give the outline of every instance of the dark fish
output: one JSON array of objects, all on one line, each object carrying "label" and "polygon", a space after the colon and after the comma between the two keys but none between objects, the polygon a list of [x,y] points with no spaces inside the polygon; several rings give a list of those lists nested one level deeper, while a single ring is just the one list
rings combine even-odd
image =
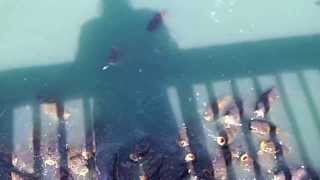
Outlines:
[{"label": "dark fish", "polygon": [[149,22],[147,26],[147,30],[150,32],[154,32],[155,31],[162,25],[163,21],[163,17],[165,14],[165,12],[158,12],[158,14],[157,12]]},{"label": "dark fish", "polygon": [[276,88],[274,87],[272,87],[262,94],[259,100],[256,105],[256,107],[254,113],[254,117],[251,119],[264,119],[266,114],[270,111],[271,107],[271,106],[279,97],[279,95]]},{"label": "dark fish", "polygon": [[319,0],[315,2],[315,6],[316,5],[320,6],[320,0]]}]

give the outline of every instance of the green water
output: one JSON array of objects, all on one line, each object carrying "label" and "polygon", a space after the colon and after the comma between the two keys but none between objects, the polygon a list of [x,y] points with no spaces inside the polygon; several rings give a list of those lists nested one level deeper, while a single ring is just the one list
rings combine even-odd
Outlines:
[{"label": "green water", "polygon": [[[97,145],[111,142],[118,143],[130,142],[144,135],[150,134],[157,137],[170,137],[175,138],[178,130],[184,123],[197,134],[199,144],[206,146],[206,131],[203,127],[203,123],[199,115],[201,104],[224,95],[233,95],[244,100],[245,115],[249,116],[259,95],[269,87],[274,86],[279,90],[281,99],[273,107],[269,118],[288,134],[290,143],[294,152],[287,161],[293,166],[309,164],[318,170],[320,158],[317,154],[320,147],[320,116],[318,112],[320,105],[320,99],[317,92],[319,87],[320,43],[320,35],[310,35],[270,39],[258,41],[233,43],[225,45],[209,45],[204,47],[180,48],[166,26],[162,26],[155,32],[147,32],[146,25],[155,12],[147,9],[134,9],[126,2],[115,0],[100,3],[102,14],[87,21],[78,27],[79,37],[76,54],[70,62],[51,65],[31,66],[0,71],[0,107],[2,124],[0,128],[1,140],[11,149],[16,146],[14,139],[22,128],[27,133],[31,131],[32,124],[14,123],[22,114],[15,114],[15,109],[28,105],[32,107],[32,114],[36,113],[37,96],[57,97],[65,102],[80,99],[81,103],[74,108],[83,108],[83,112],[75,111],[82,114],[77,117],[84,119],[84,127],[89,129],[93,126]],[[119,62],[105,70],[101,68],[106,65],[109,51],[112,47],[117,47],[120,51]],[[17,48],[15,56],[22,59],[24,55]],[[69,133],[81,133],[79,129],[73,128]],[[77,115],[73,114],[71,120],[76,120]],[[166,18],[170,19],[170,13]],[[188,23],[187,17],[184,23]],[[38,117],[33,115],[31,119]],[[176,93],[170,94],[171,90]],[[48,130],[44,129],[43,134]]]}]

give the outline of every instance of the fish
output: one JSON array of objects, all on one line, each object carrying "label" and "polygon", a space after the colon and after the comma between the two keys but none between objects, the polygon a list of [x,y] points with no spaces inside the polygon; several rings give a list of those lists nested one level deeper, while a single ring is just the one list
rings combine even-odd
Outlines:
[{"label": "fish", "polygon": [[250,119],[264,119],[265,117],[269,112],[271,108],[271,105],[274,104],[277,99],[279,99],[279,95],[276,88],[275,87],[271,87],[271,88],[264,92],[260,97],[256,105],[255,112],[254,110],[253,117]]},{"label": "fish", "polygon": [[152,32],[156,31],[163,23],[163,17],[167,14],[166,11],[160,11],[162,12],[157,12],[152,18],[149,22],[147,26],[147,31]]}]

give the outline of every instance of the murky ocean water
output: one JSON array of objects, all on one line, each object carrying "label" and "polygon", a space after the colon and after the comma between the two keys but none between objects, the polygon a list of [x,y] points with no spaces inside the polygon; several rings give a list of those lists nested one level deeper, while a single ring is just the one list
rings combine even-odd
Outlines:
[{"label": "murky ocean water", "polygon": [[[214,136],[218,136],[217,122],[206,122],[203,118],[204,111],[217,99],[224,96],[232,96],[242,103],[243,114],[242,121],[249,122],[257,102],[262,93],[272,87],[276,88],[280,98],[273,104],[266,119],[274,123],[281,131],[278,135],[280,145],[289,150],[278,158],[260,156],[259,147],[260,138],[248,134],[248,130],[245,126],[241,127],[234,143],[229,146],[229,151],[240,148],[242,153],[247,152],[256,159],[256,163],[245,168],[233,161],[227,169],[229,178],[271,177],[267,170],[281,170],[284,165],[294,175],[293,169],[303,166],[310,168],[310,172],[320,172],[318,151],[320,134],[320,99],[318,95],[319,83],[320,48],[319,23],[309,28],[305,27],[291,32],[290,36],[282,36],[280,29],[269,27],[274,36],[254,40],[258,35],[269,34],[258,28],[252,37],[244,38],[242,34],[230,34],[231,41],[223,37],[215,42],[207,35],[208,41],[200,41],[206,38],[197,35],[207,33],[211,27],[181,26],[189,29],[180,29],[172,25],[180,15],[179,8],[169,8],[165,5],[149,4],[144,5],[115,0],[101,1],[98,6],[100,13],[74,28],[79,33],[77,47],[72,56],[64,56],[61,49],[69,47],[65,39],[70,37],[57,29],[61,36],[46,35],[39,33],[37,37],[47,44],[38,43],[38,48],[32,49],[28,48],[28,37],[9,40],[8,48],[0,43],[0,58],[4,59],[0,74],[0,118],[2,123],[0,127],[1,152],[0,165],[9,169],[1,171],[3,177],[14,169],[13,165],[26,176],[39,171],[45,179],[56,179],[66,174],[65,169],[77,178],[93,179],[94,174],[101,174],[107,178],[115,173],[111,164],[118,161],[119,165],[118,173],[129,172],[126,176],[135,179],[137,167],[130,164],[128,156],[137,141],[144,137],[152,137],[151,150],[164,156],[162,168],[169,167],[171,155],[182,154],[190,151],[197,157],[197,161],[186,165],[190,175],[200,174],[206,169],[212,168],[211,161],[217,160],[225,150],[217,145]],[[148,21],[163,8],[167,11],[162,16],[164,23],[152,33],[147,30]],[[191,145],[191,150],[180,149],[176,143],[176,138],[186,126]],[[83,157],[87,164],[70,158],[73,154],[82,154],[84,148],[89,152],[94,151],[99,159],[91,166],[91,158]],[[43,26],[44,32],[65,27],[62,19],[47,26]],[[190,36],[190,29],[194,31],[195,37],[200,39],[193,47],[189,37],[183,42],[183,37]],[[0,31],[0,40],[8,34],[15,31],[8,29]],[[185,16],[183,24],[193,24],[197,20]],[[150,166],[158,167],[158,156],[151,154],[155,161]],[[54,63],[54,59],[60,57],[67,62]],[[50,47],[45,55],[42,50],[43,46]],[[25,57],[22,52],[23,45],[27,49]],[[172,171],[166,170],[168,175],[162,177],[170,177]],[[7,23],[14,18],[8,15]],[[67,16],[65,21],[75,21]],[[153,179],[162,179],[156,174]],[[320,15],[315,13],[310,19]],[[32,64],[33,60],[42,64]],[[28,60],[27,65],[19,65]],[[272,168],[280,164],[281,168]],[[126,167],[132,170],[125,172]],[[77,7],[76,3],[69,7]],[[22,28],[28,26],[21,23]],[[199,12],[205,12],[198,7]],[[232,43],[232,37],[237,40]],[[229,42],[219,44],[225,40]],[[188,11],[182,8],[181,12]],[[13,58],[9,59],[10,52]],[[94,171],[99,168],[99,173]]]}]

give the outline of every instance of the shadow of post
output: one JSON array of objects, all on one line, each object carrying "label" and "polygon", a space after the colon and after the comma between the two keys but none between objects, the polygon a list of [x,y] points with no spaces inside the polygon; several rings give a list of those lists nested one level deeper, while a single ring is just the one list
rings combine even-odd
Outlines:
[{"label": "shadow of post", "polygon": [[301,131],[297,124],[297,120],[295,117],[287,97],[285,91],[284,85],[282,80],[278,74],[276,76],[276,80],[277,86],[279,89],[280,94],[282,94],[284,109],[288,117],[289,120],[290,118],[292,128],[294,133],[295,138],[298,144],[298,150],[299,154],[302,159],[303,162],[307,168],[309,174],[316,179],[319,179],[319,175],[316,174],[313,169],[315,169],[311,166],[311,162],[308,155],[306,150],[305,150],[301,133]]},{"label": "shadow of post", "polygon": [[303,76],[302,72],[298,72],[297,75],[299,80],[308,104],[308,107],[311,113],[313,121],[314,121],[315,127],[316,127],[318,132],[320,132],[320,116],[318,111],[317,108],[316,104],[313,98],[312,99],[311,91],[307,83],[307,79]]},{"label": "shadow of post", "polygon": [[[12,129],[13,124],[11,123],[13,118],[13,112],[11,108],[13,106],[8,103],[6,106],[1,106],[0,121],[1,119],[2,124],[0,127],[1,146],[0,147],[0,178],[9,179],[11,178],[11,173],[14,169],[12,163],[12,156],[11,152],[13,152],[13,127]],[[4,102],[0,103],[3,105],[2,103]]]},{"label": "shadow of post", "polygon": [[[84,98],[83,104],[84,108],[82,109],[84,109],[85,129],[85,145],[86,151],[94,155],[93,156],[92,158],[95,158],[96,148],[95,135],[94,124],[94,120],[92,116],[92,113],[93,107],[90,106],[90,101],[88,98]],[[94,178],[96,175],[96,166],[95,161],[90,159],[88,162],[89,176],[89,178],[94,179]]]},{"label": "shadow of post", "polygon": [[58,124],[57,130],[58,144],[58,150],[60,157],[59,161],[59,165],[60,179],[63,180],[68,180],[70,176],[70,174],[68,164],[68,155],[67,140],[66,121],[65,117],[64,116],[64,111],[65,113],[63,101],[60,99],[58,99],[56,103],[57,108]]},{"label": "shadow of post", "polygon": [[40,109],[40,104],[37,102],[35,102],[33,106],[33,128],[32,132],[33,148],[33,154],[34,166],[33,166],[35,174],[42,175],[43,170],[42,166],[43,162],[41,156],[41,128]]},{"label": "shadow of post", "polygon": [[233,93],[233,97],[235,97],[235,100],[239,109],[240,109],[240,118],[242,126],[241,125],[241,130],[244,135],[244,142],[248,148],[248,153],[253,160],[253,168],[255,176],[256,179],[261,180],[265,178],[262,175],[261,167],[260,166],[257,160],[258,160],[257,153],[258,152],[256,147],[255,146],[253,141],[251,132],[249,130],[249,125],[250,127],[248,120],[250,118],[244,116],[243,100],[239,98],[240,96],[239,90],[236,85],[234,80],[232,80],[231,83],[231,88]]},{"label": "shadow of post", "polygon": [[192,87],[188,84],[182,83],[177,90],[178,90],[181,102],[180,101],[181,112],[182,110],[182,115],[185,125],[188,130],[188,134],[190,142],[190,147],[192,152],[197,156],[197,160],[194,164],[194,172],[193,176],[202,176],[202,170],[207,169],[211,170],[212,168],[211,160],[212,160],[210,155],[206,146],[204,130],[202,124],[202,119],[200,119],[197,111],[198,109],[194,101],[189,102],[188,99],[193,97]]}]

